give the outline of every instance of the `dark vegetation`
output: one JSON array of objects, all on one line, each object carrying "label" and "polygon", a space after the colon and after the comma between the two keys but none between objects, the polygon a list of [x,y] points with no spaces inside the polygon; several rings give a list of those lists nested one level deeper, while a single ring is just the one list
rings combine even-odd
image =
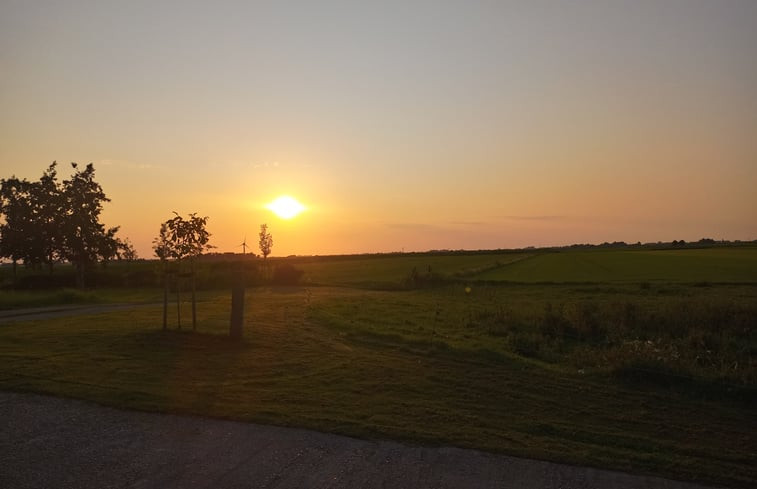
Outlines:
[{"label": "dark vegetation", "polygon": [[[186,247],[192,274],[181,273],[184,261],[142,261],[114,263],[91,273],[89,282],[100,287],[132,289],[168,285],[167,292],[178,293],[180,288],[205,291],[230,288],[241,275],[247,287],[337,285],[368,290],[404,292],[394,304],[367,304],[350,311],[339,305],[335,324],[349,320],[351,334],[392,334],[412,343],[475,343],[475,348],[587,372],[602,372],[623,383],[674,388],[701,397],[729,399],[754,405],[757,397],[757,282],[747,279],[757,277],[757,250],[751,248],[625,252],[621,251],[577,251],[557,253],[449,254],[328,257],[259,258],[253,255],[200,255],[199,248],[207,246],[207,236]],[[16,280],[16,290],[58,289],[75,285],[75,269],[59,265],[53,274],[24,270]],[[539,282],[529,286],[509,280],[526,272],[534,277],[572,274],[584,281]],[[47,296],[51,302],[72,303],[94,300],[96,293],[75,294],[70,291]],[[653,276],[661,267],[660,260],[676,265],[663,271],[671,280],[629,281],[639,276]],[[374,320],[388,315],[397,317],[396,325],[416,324],[418,329],[385,325],[374,327]],[[1,277],[6,288],[12,285],[7,267]],[[462,300],[451,291],[469,290]],[[608,272],[616,281],[606,281]],[[174,277],[166,282],[166,271]]]},{"label": "dark vegetation", "polygon": [[[753,328],[755,286],[751,284],[698,286],[687,284],[481,284],[469,279],[467,284],[455,282],[437,287],[388,291],[349,287],[310,286],[262,287],[247,291],[245,341],[239,343],[228,338],[229,292],[200,290],[197,331],[160,330],[161,305],[103,314],[0,325],[0,388],[35,391],[82,398],[118,407],[219,417],[310,428],[363,437],[386,437],[419,443],[450,444],[524,456],[752,488],[757,477],[753,462],[757,439],[751,362],[733,372],[730,359],[743,354],[727,340],[737,328]],[[112,300],[130,289],[89,292],[91,299]],[[704,337],[680,332],[693,316]],[[711,317],[725,318],[721,345],[718,330],[709,326]],[[737,331],[739,346],[754,345],[754,336]],[[722,304],[733,304],[729,313],[720,310]],[[707,364],[696,361],[711,351]]]},{"label": "dark vegetation", "polygon": [[57,164],[53,162],[38,181],[28,181],[14,176],[0,180],[0,215],[4,221],[0,225],[0,257],[8,258],[12,262],[14,271],[20,261],[28,268],[37,269],[46,268],[52,275],[54,264],[64,261],[71,263],[76,271],[76,281],[80,286],[84,286],[85,274],[97,261],[105,264],[116,257],[134,258],[136,254],[129,241],[116,238],[118,227],[106,228],[99,220],[103,203],[110,201],[94,178],[94,166],[90,163],[83,169],[72,162],[73,175],[67,180],[59,181],[57,175]]},{"label": "dark vegetation", "polygon": [[[340,258],[308,257],[262,259],[253,255],[200,255],[200,248],[207,249],[207,235],[183,245],[185,260],[119,262],[90,272],[90,284],[110,288],[147,288],[166,285],[166,293],[178,293],[181,289],[202,290],[230,289],[241,274],[247,286],[339,285],[354,288],[414,293],[404,312],[407,319],[425,311],[416,321],[421,329],[392,332],[386,326],[374,332],[398,334],[409,341],[444,342],[444,338],[474,338],[479,348],[512,354],[550,364],[570,366],[578,370],[607,372],[621,382],[665,385],[709,396],[719,396],[754,403],[757,381],[757,305],[755,281],[744,280],[757,275],[757,252],[752,248],[632,252],[578,251],[558,253],[448,254]],[[44,271],[23,270],[16,279],[16,291],[72,287],[76,282],[76,269],[61,264],[52,275]],[[388,307],[398,314],[399,305],[370,305],[340,314],[354,322],[365,313],[372,317],[386,316]],[[527,272],[530,277],[572,275],[585,281],[541,282],[529,287],[510,280]],[[463,304],[450,313],[449,290],[462,290],[467,286],[469,291]],[[654,274],[661,269],[672,280],[630,281],[625,279]],[[88,295],[60,294],[58,302],[77,302]],[[4,287],[13,286],[6,267],[2,276]],[[660,267],[661,260],[676,267]],[[618,280],[607,282],[608,272]],[[199,230],[204,230],[204,221],[196,223]]]}]

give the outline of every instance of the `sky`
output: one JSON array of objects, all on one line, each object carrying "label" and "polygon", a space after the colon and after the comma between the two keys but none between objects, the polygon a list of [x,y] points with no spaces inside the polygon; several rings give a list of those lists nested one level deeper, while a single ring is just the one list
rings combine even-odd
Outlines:
[{"label": "sky", "polygon": [[[168,1],[0,0],[0,177],[18,176],[34,180],[56,159],[62,179],[70,174],[69,162],[95,163],[96,178],[110,199],[101,219],[134,243],[141,257],[152,257],[151,242],[173,211],[209,216],[208,228],[218,252],[240,252],[243,238],[256,249],[260,223],[267,223],[274,240],[273,255],[509,248],[585,243],[757,238],[757,3],[753,0],[507,1]],[[282,220],[264,206],[282,193],[298,198],[308,209],[293,220]]]}]

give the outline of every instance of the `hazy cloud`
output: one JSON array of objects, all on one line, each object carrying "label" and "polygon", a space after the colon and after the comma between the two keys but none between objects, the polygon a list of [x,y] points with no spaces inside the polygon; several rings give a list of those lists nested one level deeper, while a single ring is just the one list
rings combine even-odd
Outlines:
[{"label": "hazy cloud", "polygon": [[273,161],[275,162],[267,162],[252,164],[252,168],[276,168],[280,167],[280,163],[277,161]]},{"label": "hazy cloud", "polygon": [[385,226],[392,229],[406,230],[421,231],[442,231],[446,230],[446,228],[439,226],[429,224],[421,223],[385,223]]},{"label": "hazy cloud", "polygon": [[488,226],[492,224],[491,222],[477,221],[454,221],[449,223],[450,225],[457,226]]},{"label": "hazy cloud", "polygon": [[509,215],[507,216],[503,216],[502,215],[503,219],[510,220],[533,221],[558,221],[567,220],[571,218],[570,216],[554,215],[545,215],[527,216]]},{"label": "hazy cloud", "polygon": [[137,169],[142,170],[159,168],[159,166],[148,163],[140,163],[123,160],[104,159],[95,162],[96,166],[105,166],[122,168],[131,169]]},{"label": "hazy cloud", "polygon": [[271,162],[251,163],[247,163],[246,167],[247,166],[254,169],[269,168],[309,168],[313,166],[309,163],[293,164],[282,163],[278,161],[273,161]]}]

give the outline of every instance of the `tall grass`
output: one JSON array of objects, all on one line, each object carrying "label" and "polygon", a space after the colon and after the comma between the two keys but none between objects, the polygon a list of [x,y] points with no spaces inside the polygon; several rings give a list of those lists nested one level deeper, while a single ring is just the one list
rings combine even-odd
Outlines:
[{"label": "tall grass", "polygon": [[704,289],[692,286],[661,287],[657,286],[588,287],[504,285],[472,286],[467,294],[462,284],[402,292],[372,293],[344,298],[338,303],[322,302],[311,311],[314,320],[335,326],[346,334],[380,342],[454,349],[471,352],[486,351],[501,355],[514,355],[568,371],[609,376],[620,382],[638,382],[679,388],[690,393],[742,397],[757,402],[757,303],[752,286],[727,286]]}]

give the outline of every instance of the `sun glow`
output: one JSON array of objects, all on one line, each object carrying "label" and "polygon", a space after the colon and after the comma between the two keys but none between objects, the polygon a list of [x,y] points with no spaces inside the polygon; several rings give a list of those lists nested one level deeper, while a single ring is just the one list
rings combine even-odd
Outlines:
[{"label": "sun glow", "polygon": [[295,217],[307,208],[291,196],[278,196],[278,198],[266,205],[266,208],[270,210],[283,219],[290,219]]}]

